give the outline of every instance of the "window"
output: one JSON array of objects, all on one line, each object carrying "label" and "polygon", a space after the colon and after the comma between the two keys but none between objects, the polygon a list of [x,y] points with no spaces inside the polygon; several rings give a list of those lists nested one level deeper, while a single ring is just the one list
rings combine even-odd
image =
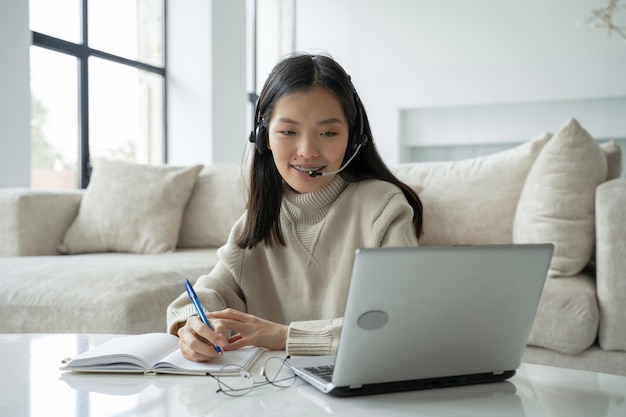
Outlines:
[{"label": "window", "polygon": [[31,182],[32,188],[71,188],[87,186],[93,162],[100,158],[121,159],[143,163],[156,164],[166,162],[165,99],[165,0],[30,0],[30,26],[33,37],[31,49]]}]

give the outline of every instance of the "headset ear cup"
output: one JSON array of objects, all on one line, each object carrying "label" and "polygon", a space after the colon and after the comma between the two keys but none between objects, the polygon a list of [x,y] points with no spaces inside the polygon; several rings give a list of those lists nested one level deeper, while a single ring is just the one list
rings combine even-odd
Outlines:
[{"label": "headset ear cup", "polygon": [[359,141],[358,143],[363,147],[364,147],[368,144],[368,140],[369,140],[367,135],[363,133],[363,134],[360,135]]},{"label": "headset ear cup", "polygon": [[364,147],[368,144],[369,140],[367,135],[361,132],[354,132],[351,136],[350,141],[350,145],[349,145],[352,150],[352,152],[355,152],[359,146]]},{"label": "headset ear cup", "polygon": [[349,146],[348,150],[349,149],[352,154],[356,149],[358,145],[359,134],[356,132],[356,128],[355,131],[350,135]]},{"label": "headset ear cup", "polygon": [[351,141],[353,152],[357,150],[359,146],[363,147],[367,145],[368,141],[368,136],[365,134],[364,129],[365,128],[364,123],[363,109],[362,104],[355,90],[353,88],[353,94],[356,107],[357,111],[357,116],[356,125],[352,136]]},{"label": "headset ear cup", "polygon": [[266,127],[262,124],[261,124],[257,127],[256,132],[256,141],[255,139],[256,148],[259,153],[259,154],[263,154],[267,146],[266,144],[267,142],[267,131]]}]

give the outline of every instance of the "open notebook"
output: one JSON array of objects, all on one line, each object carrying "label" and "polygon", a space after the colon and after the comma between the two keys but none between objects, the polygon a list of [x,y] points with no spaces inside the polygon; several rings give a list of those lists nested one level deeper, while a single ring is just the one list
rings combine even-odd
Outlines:
[{"label": "open notebook", "polygon": [[338,395],[358,395],[503,381],[513,376],[520,363],[536,312],[553,252],[552,244],[530,244],[526,245],[501,245],[360,249],[356,253],[337,356],[293,357],[288,360],[296,374],[323,392]]},{"label": "open notebook", "polygon": [[61,370],[81,372],[134,373],[155,374],[160,373],[197,375],[216,374],[224,375],[222,368],[226,365],[238,365],[248,370],[261,353],[262,349],[254,347],[248,347],[233,351],[224,352],[223,356],[210,362],[202,363],[189,360],[184,358],[178,347],[178,337],[165,333],[147,333],[149,334],[132,335],[115,337],[65,362]]}]

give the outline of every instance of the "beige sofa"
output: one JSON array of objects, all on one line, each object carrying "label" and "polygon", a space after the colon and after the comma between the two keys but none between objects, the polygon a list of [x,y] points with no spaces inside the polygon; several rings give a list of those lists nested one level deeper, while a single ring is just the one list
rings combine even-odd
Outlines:
[{"label": "beige sofa", "polygon": [[[215,265],[217,247],[226,240],[231,226],[245,209],[245,175],[240,165],[216,165],[201,167],[152,167],[127,163],[102,161],[95,166],[91,184],[86,191],[63,192],[0,188],[0,333],[37,332],[139,333],[165,330],[166,305],[184,291],[183,278],[194,280]],[[419,191],[425,207],[425,233],[419,244],[423,245],[526,243],[550,241],[556,245],[554,257],[524,358],[528,362],[578,368],[626,375],[626,178],[621,175],[621,149],[613,142],[598,143],[573,119],[551,134],[543,134],[509,150],[482,157],[460,161],[404,164],[393,168],[398,176]]]}]

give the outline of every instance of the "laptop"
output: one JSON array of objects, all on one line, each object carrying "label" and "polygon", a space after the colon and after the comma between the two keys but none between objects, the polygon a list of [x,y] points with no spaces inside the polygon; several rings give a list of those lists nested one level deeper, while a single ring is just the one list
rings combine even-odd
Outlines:
[{"label": "laptop", "polygon": [[363,395],[504,381],[512,377],[519,366],[530,333],[553,253],[553,244],[512,244],[437,247],[369,248],[356,251],[340,339],[336,355],[290,357],[289,363],[296,374],[322,392],[338,396]]}]

